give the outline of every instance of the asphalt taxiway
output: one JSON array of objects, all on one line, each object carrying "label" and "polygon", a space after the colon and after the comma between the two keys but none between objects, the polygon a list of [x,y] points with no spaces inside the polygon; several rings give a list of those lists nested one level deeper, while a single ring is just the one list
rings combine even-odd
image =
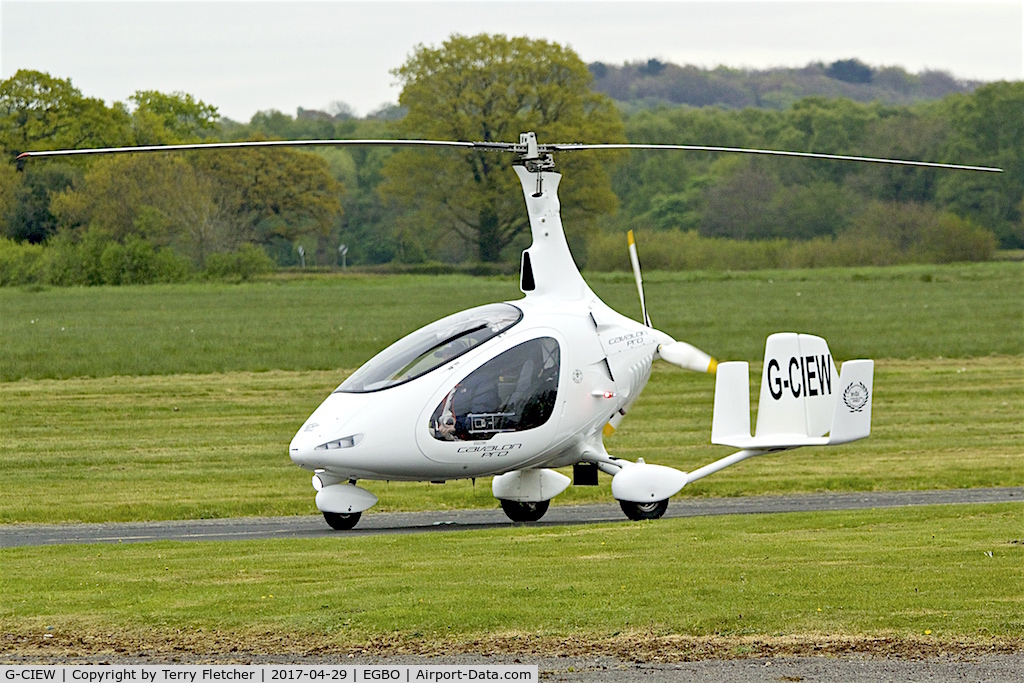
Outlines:
[{"label": "asphalt taxiway", "polygon": [[[444,532],[509,527],[513,525],[499,508],[488,509],[385,513],[366,512],[355,529],[341,532],[330,529],[319,515],[280,517],[260,517],[118,523],[67,524],[20,524],[0,525],[0,547],[95,543],[130,543],[164,541],[220,541],[289,538],[314,538]],[[805,512],[933,505],[1024,502],[1024,487],[803,494],[779,496],[770,495],[729,498],[677,498],[672,500],[664,517],[671,518],[744,514]],[[541,527],[627,521],[617,504],[590,504],[586,505],[553,505],[543,519],[529,525]]]}]

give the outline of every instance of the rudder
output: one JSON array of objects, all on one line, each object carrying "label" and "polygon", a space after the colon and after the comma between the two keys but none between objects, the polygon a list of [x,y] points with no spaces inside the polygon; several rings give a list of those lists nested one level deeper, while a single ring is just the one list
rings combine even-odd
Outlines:
[{"label": "rudder", "polygon": [[813,437],[822,437],[830,430],[834,409],[836,368],[826,341],[822,338],[813,335],[790,333],[778,333],[769,336],[766,342],[764,362],[762,373],[755,437],[769,437],[773,435],[797,435]]}]

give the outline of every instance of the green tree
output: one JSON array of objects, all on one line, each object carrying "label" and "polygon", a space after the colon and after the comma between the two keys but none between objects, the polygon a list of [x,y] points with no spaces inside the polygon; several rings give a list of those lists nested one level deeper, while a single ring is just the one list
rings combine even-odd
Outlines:
[{"label": "green tree", "polygon": [[[932,161],[942,159],[942,148],[949,133],[949,118],[935,115],[930,107],[919,107],[914,109],[901,108],[883,110],[878,119],[870,124],[858,153],[865,156],[883,158]],[[881,164],[864,164],[850,170],[848,182],[860,192],[883,201],[928,203],[934,201],[936,180],[939,176],[950,172],[935,169]]]},{"label": "green tree", "polygon": [[773,176],[748,165],[726,180],[710,188],[705,194],[706,208],[700,227],[700,233],[705,236],[745,239],[766,239],[777,235],[777,219],[772,210],[772,199],[781,188]]},{"label": "green tree", "polygon": [[78,232],[87,227],[95,228],[124,244],[129,237],[143,238],[157,247],[170,246],[190,257],[196,265],[203,266],[209,253],[236,248],[248,231],[243,228],[247,220],[218,189],[212,179],[196,171],[184,156],[175,154],[135,154],[97,158],[79,182],[62,192],[54,194],[50,206],[63,228]]},{"label": "green tree", "polygon": [[17,192],[21,179],[13,163],[9,163],[5,160],[0,160],[0,235],[8,235],[9,225],[15,209]]},{"label": "green tree", "polygon": [[128,144],[132,141],[130,118],[125,108],[117,103],[109,109],[101,99],[84,97],[69,79],[59,79],[39,71],[19,70],[14,76],[0,83],[0,148],[8,155],[30,150],[84,147],[95,147]]},{"label": "green tree", "polygon": [[215,130],[218,118],[217,108],[195,99],[192,95],[179,92],[167,94],[156,91],[138,91],[129,98],[136,106],[132,114],[132,122],[136,144],[145,145],[183,143],[196,141]]},{"label": "green tree", "polygon": [[834,62],[827,67],[825,71],[829,77],[842,81],[852,83],[870,83],[873,78],[873,72],[872,68],[857,59],[848,59]]},{"label": "green tree", "polygon": [[160,154],[130,154],[99,157],[95,159],[80,181],[75,183],[74,187],[53,195],[50,203],[51,211],[60,219],[62,227],[75,228],[96,225],[117,240],[123,241],[127,236],[138,232],[137,222],[144,207],[165,208],[182,189],[181,175],[186,163],[180,155]]},{"label": "green tree", "polygon": [[14,202],[7,216],[5,234],[12,239],[34,243],[42,243],[58,231],[59,219],[51,210],[51,198],[70,187],[77,173],[76,169],[66,164],[56,163],[45,163],[31,166],[25,170],[20,181],[14,189]]},{"label": "green tree", "polygon": [[807,184],[790,186],[777,193],[773,199],[771,214],[774,216],[776,224],[773,236],[794,239],[810,239],[821,236],[835,236],[845,230],[854,214],[859,202],[856,194],[842,187],[826,182],[812,182]]},{"label": "green tree", "polygon": [[1005,172],[997,176],[979,173],[946,173],[939,177],[936,194],[940,203],[951,210],[993,231],[1004,248],[1024,248],[1024,237],[1018,227],[1022,219],[1020,208],[1024,199],[1024,82],[998,82],[981,87],[973,95],[954,97],[945,102],[952,129],[948,141],[947,160],[958,163],[991,165],[1003,168]]},{"label": "green tree", "polygon": [[234,243],[269,243],[275,236],[293,241],[299,236],[309,234],[324,238],[331,233],[342,213],[339,197],[344,188],[331,174],[327,161],[318,154],[288,149],[239,149],[196,154],[194,161],[200,173],[210,178],[221,201],[238,220]]},{"label": "green tree", "polygon": [[[130,119],[124,107],[118,104],[108,108],[102,100],[86,97],[67,79],[58,79],[40,71],[20,70],[0,84],[0,153],[11,156],[29,150],[117,145],[128,144],[132,141]],[[80,172],[82,162],[64,161],[29,164],[22,177],[12,183],[4,181],[3,212],[0,222],[4,234],[15,239],[38,243],[54,234],[58,226],[57,218],[50,210],[50,198],[68,188]]]},{"label": "green tree", "polygon": [[[419,46],[408,61],[393,72],[403,88],[398,102],[409,111],[397,126],[403,136],[432,139],[516,142],[521,132],[534,131],[541,142],[625,142],[621,120],[611,100],[588,89],[592,78],[586,66],[572,50],[542,40],[498,35],[453,36],[439,48]],[[394,154],[386,165],[384,191],[396,200],[417,207],[420,225],[442,225],[468,244],[481,261],[495,262],[528,225],[516,178],[505,158],[482,151],[449,151],[407,150]],[[617,205],[605,164],[619,155],[561,155],[558,168],[566,175],[559,192],[570,241],[580,238],[579,227],[575,222],[613,211]],[[433,237],[444,242],[444,234]]]},{"label": "green tree", "polygon": [[[407,255],[401,253],[402,247],[393,228],[401,222],[393,202],[387,202],[377,190],[383,179],[383,168],[386,161],[393,153],[391,149],[379,147],[359,147],[346,149],[353,161],[355,172],[345,184],[348,193],[344,198],[345,212],[342,229],[338,239],[349,247],[347,263],[385,263]],[[386,131],[378,127],[359,132],[358,137],[376,138],[387,137]]]},{"label": "green tree", "polygon": [[[645,217],[646,224],[662,229],[675,228],[694,229],[699,222],[704,190],[738,167],[736,158],[715,154],[690,152],[634,151],[624,163],[618,165],[613,176],[614,190],[622,200],[623,214]],[[738,147],[756,147],[757,126],[742,120],[739,113],[712,108],[662,107],[657,109],[639,111],[626,119],[627,136],[630,142],[652,144],[687,144]]]},{"label": "green tree", "polygon": [[[810,97],[797,102],[785,112],[779,128],[768,132],[766,142],[769,147],[794,151],[831,154],[857,154],[863,151],[871,125],[877,120],[878,112],[874,107],[860,104],[844,98],[829,99],[818,97]],[[773,164],[785,184],[802,183],[812,180],[839,182],[858,170],[854,164],[840,164],[835,162],[800,159],[785,163]]]}]

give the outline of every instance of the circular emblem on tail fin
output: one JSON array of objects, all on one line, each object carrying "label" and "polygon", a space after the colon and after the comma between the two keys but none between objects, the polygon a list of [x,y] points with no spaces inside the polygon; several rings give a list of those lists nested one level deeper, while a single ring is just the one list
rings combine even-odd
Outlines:
[{"label": "circular emblem on tail fin", "polygon": [[866,386],[860,382],[855,382],[847,386],[843,393],[843,400],[851,412],[861,412],[868,402],[869,398],[869,392]]}]

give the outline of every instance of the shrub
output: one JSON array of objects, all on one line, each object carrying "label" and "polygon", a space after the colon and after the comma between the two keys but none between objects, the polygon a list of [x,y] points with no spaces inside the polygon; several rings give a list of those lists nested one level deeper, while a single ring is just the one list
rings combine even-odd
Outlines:
[{"label": "shrub", "polygon": [[174,283],[187,281],[193,277],[195,269],[188,258],[169,248],[163,248],[156,251],[155,262],[155,275],[154,282],[167,283]]},{"label": "shrub", "polygon": [[42,282],[43,276],[43,256],[44,248],[40,245],[14,241],[0,236],[0,286],[17,286]]},{"label": "shrub", "polygon": [[969,221],[946,212],[922,229],[921,239],[915,250],[916,260],[938,263],[946,263],[990,260],[994,254],[998,240],[992,232]]},{"label": "shrub", "polygon": [[[662,270],[748,270],[785,267],[791,259],[791,243],[786,240],[747,241],[722,238],[701,237],[696,231],[657,231],[638,234],[638,249],[643,269]],[[591,241],[587,266],[590,270],[628,270],[630,266],[624,235],[598,235]]]},{"label": "shrub", "polygon": [[41,252],[39,281],[59,286],[78,286],[147,284],[157,282],[179,282],[189,279],[195,271],[189,261],[169,248],[157,249],[149,242],[136,235],[129,235],[123,243],[114,240],[110,234],[99,228],[91,227],[77,240],[70,233],[62,233],[50,240]]},{"label": "shrub", "polygon": [[111,238],[95,228],[86,232],[81,241],[76,241],[70,233],[60,233],[47,242],[44,254],[45,278],[47,283],[59,286],[90,285],[102,285],[103,279],[100,260],[103,252]]},{"label": "shrub", "polygon": [[153,246],[135,235],[129,235],[123,244],[113,241],[106,246],[101,255],[100,262],[104,283],[111,285],[134,284],[149,284],[156,280],[156,253]]},{"label": "shrub", "polygon": [[[913,206],[891,204],[872,207],[862,214],[853,228],[835,237],[818,237],[807,241],[780,239],[749,241],[715,237],[702,237],[695,231],[647,231],[638,233],[638,251],[643,268],[653,270],[742,270],[896,265],[907,263],[943,263],[990,260],[995,251],[996,239],[991,232],[959,217]],[[602,234],[594,237],[589,244],[587,268],[596,271],[630,270],[625,237],[620,234]]]},{"label": "shrub", "polygon": [[262,249],[250,244],[243,244],[236,252],[228,253],[217,253],[209,255],[206,260],[205,274],[207,278],[227,280],[248,280],[257,275],[273,271],[276,267],[273,261]]}]

